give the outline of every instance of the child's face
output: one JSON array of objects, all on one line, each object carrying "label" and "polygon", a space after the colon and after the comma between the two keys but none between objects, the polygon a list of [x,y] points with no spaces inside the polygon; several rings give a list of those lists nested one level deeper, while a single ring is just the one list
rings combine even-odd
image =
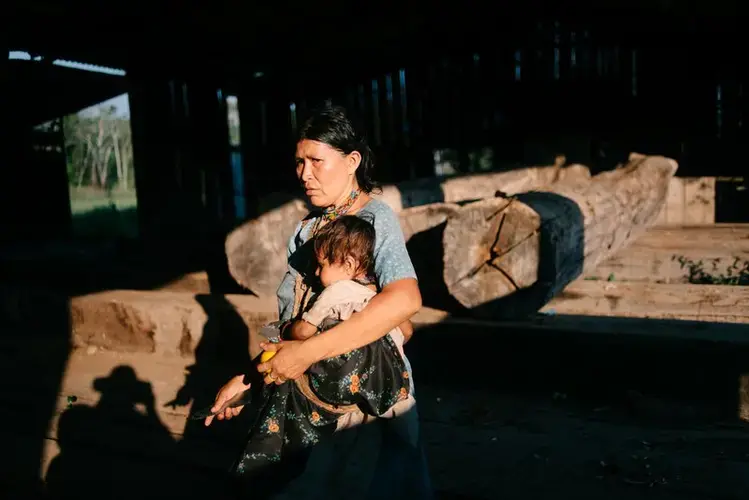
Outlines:
[{"label": "child's face", "polygon": [[318,256],[317,260],[318,264],[316,274],[324,288],[338,281],[354,279],[358,277],[358,263],[354,258],[349,256],[341,263],[331,263],[325,258]]}]

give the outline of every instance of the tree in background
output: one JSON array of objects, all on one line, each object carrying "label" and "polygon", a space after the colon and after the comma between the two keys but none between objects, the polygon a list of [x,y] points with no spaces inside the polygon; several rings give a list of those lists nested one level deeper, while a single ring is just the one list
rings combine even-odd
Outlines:
[{"label": "tree in background", "polygon": [[135,189],[132,138],[129,117],[125,116],[112,103],[103,103],[62,118],[62,126],[74,233],[80,236],[100,238],[137,235],[137,199]]},{"label": "tree in background", "polygon": [[67,115],[63,120],[63,130],[68,168],[68,177],[71,187],[89,187],[109,191],[116,189],[125,191],[133,189],[133,171],[132,138],[129,118],[118,116],[116,106],[99,106],[95,113],[82,113]]}]

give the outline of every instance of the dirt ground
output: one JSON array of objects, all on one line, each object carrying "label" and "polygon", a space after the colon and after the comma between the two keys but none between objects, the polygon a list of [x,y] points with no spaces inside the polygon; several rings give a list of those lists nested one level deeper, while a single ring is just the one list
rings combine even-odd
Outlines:
[{"label": "dirt ground", "polygon": [[[744,500],[749,490],[749,428],[736,419],[737,374],[749,373],[747,341],[690,345],[682,339],[646,339],[646,335],[607,334],[596,337],[554,332],[498,331],[495,325],[467,326],[457,323],[420,329],[406,349],[414,365],[419,413],[432,481],[440,499],[688,499]],[[30,312],[8,301],[5,317],[17,317],[12,326],[4,325],[0,339],[0,439],[17,454],[0,472],[0,499],[44,498],[30,494],[40,473],[46,480],[47,492],[58,498],[76,498],[93,491],[100,498],[230,498],[223,477],[249,425],[247,418],[205,428],[198,422],[185,421],[191,404],[203,408],[232,369],[215,361],[228,330],[246,331],[245,322],[207,313],[213,326],[204,330],[199,347],[192,351],[114,352],[88,345],[71,350],[70,312],[66,301],[33,299]],[[704,395],[723,391],[728,411],[714,412],[694,405]],[[638,394],[643,388],[664,391],[682,387],[681,402]],[[107,336],[110,316],[86,321],[87,327]],[[573,393],[582,387],[603,397],[592,398]]]},{"label": "dirt ground", "polygon": [[[527,397],[494,391],[438,387],[420,381],[416,372],[417,397],[432,480],[440,498],[471,499],[644,499],[744,499],[749,488],[749,431],[738,425],[701,421],[697,425],[671,422],[656,407],[665,403],[632,396],[633,400],[622,406],[596,407],[559,393]],[[218,475],[233,451],[234,440],[241,438],[241,425],[202,429],[184,426],[187,407],[166,407],[182,387],[189,360],[159,357],[144,353],[114,353],[91,348],[75,350],[68,359],[54,418],[45,438],[43,470],[57,495],[110,488],[107,498],[146,497],[155,492],[156,481],[167,481],[169,496],[226,498]],[[23,354],[23,345],[9,346],[6,340],[5,362],[24,363],[27,370],[45,362],[44,347],[38,344],[34,354]],[[31,435],[16,432],[12,438],[19,446],[35,446]],[[118,402],[109,389],[133,398]],[[17,410],[6,402],[5,412]],[[671,407],[670,413],[683,410]]]}]

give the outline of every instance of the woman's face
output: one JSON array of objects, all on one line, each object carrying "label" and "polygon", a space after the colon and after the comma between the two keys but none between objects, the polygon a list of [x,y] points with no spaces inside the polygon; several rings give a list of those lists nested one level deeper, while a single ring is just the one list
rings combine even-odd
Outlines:
[{"label": "woman's face", "polygon": [[355,173],[361,161],[361,155],[356,150],[346,155],[324,143],[305,139],[297,143],[296,154],[296,174],[311,204],[316,207],[325,208],[342,203],[354,188],[358,186],[356,180]]}]

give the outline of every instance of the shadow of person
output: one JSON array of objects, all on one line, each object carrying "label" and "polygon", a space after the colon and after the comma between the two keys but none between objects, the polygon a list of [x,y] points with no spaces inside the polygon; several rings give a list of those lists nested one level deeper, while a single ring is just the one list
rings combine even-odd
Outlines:
[{"label": "shadow of person", "polygon": [[[247,326],[232,304],[221,295],[195,295],[196,300],[204,310],[207,316],[202,335],[194,352],[195,362],[188,367],[184,383],[175,396],[167,405],[173,407],[191,405],[191,413],[212,406],[218,391],[229,379],[238,374],[248,372],[252,375],[249,347],[249,332]],[[205,427],[203,421],[188,419],[179,445],[184,455],[189,455],[201,448],[201,442],[218,440],[226,444],[224,451],[215,466],[219,469],[227,471],[236,457],[243,439],[249,429],[248,418],[249,411],[243,411],[238,418],[225,422],[218,426]],[[263,384],[252,384],[258,388]]]},{"label": "shadow of person", "polygon": [[137,378],[135,371],[129,366],[121,365],[114,368],[108,377],[95,379],[92,387],[102,394],[96,406],[74,405],[60,416],[58,427],[58,444],[61,452],[51,461],[46,477],[47,492],[51,498],[75,498],[82,495],[84,491],[94,491],[99,498],[133,498],[174,492],[180,476],[177,470],[170,471],[169,458],[174,456],[176,443],[158,415],[155,407],[153,390],[150,383]]}]

